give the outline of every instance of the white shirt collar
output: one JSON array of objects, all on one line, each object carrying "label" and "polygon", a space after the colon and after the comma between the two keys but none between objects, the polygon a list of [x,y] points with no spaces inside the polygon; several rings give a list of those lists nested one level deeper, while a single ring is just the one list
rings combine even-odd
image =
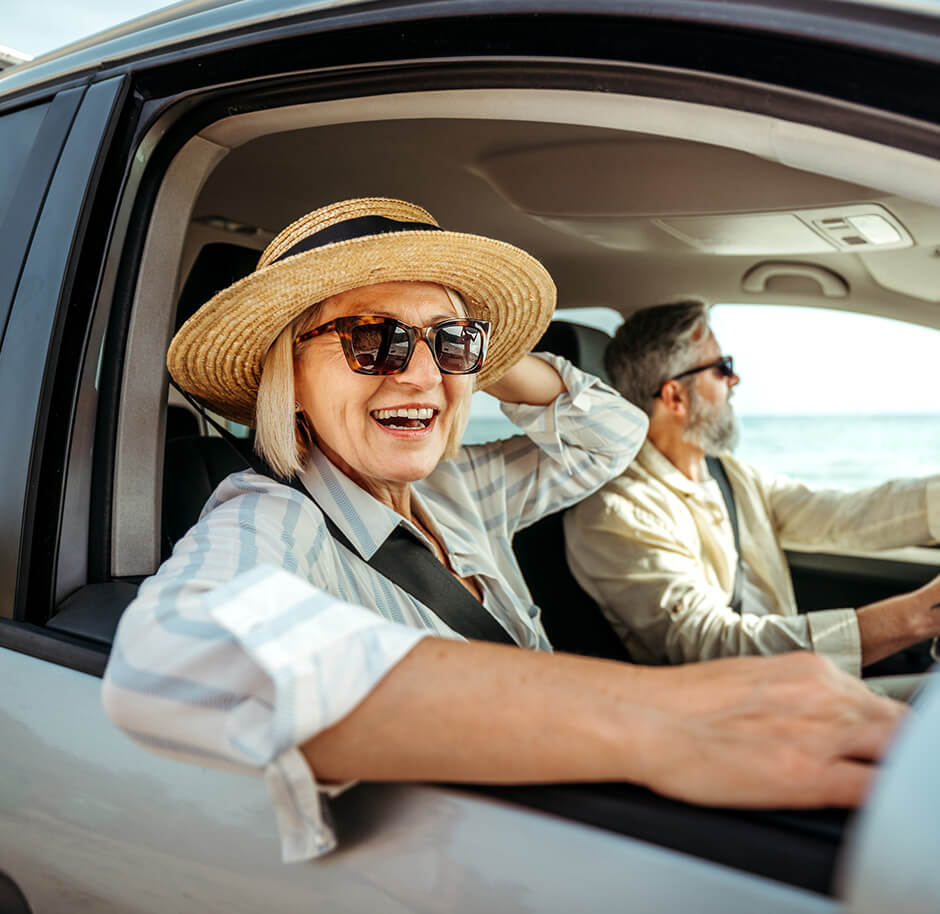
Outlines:
[{"label": "white shirt collar", "polygon": [[397,526],[404,521],[402,516],[373,497],[333,465],[319,449],[314,448],[300,474],[300,479],[318,506],[343,532],[365,560],[369,560]]}]

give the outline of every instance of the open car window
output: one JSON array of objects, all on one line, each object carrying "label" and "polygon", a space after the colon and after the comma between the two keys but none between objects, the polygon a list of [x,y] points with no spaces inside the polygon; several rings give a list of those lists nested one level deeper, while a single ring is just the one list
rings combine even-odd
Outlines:
[{"label": "open car window", "polygon": [[712,309],[712,324],[723,351],[732,354],[741,381],[732,398],[740,421],[741,441],[735,453],[743,459],[816,487],[859,488],[896,478],[926,476],[940,472],[940,422],[934,376],[940,351],[940,331],[933,328],[843,311],[767,305],[745,306],[727,305]]}]

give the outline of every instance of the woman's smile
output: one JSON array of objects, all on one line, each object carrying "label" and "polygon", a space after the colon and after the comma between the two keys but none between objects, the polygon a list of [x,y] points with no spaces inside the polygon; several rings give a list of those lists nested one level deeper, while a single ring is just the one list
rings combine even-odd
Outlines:
[{"label": "woman's smile", "polygon": [[437,407],[412,404],[394,407],[372,410],[370,415],[383,429],[392,433],[407,433],[416,437],[420,434],[429,433],[440,411]]}]

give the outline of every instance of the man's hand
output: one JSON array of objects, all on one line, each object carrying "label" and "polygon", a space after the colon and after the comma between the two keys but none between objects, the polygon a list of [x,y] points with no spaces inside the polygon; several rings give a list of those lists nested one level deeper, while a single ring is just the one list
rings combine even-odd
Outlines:
[{"label": "man's hand", "polygon": [[857,612],[862,649],[862,663],[867,665],[912,645],[940,636],[940,575],[916,590],[896,596],[859,608]]}]

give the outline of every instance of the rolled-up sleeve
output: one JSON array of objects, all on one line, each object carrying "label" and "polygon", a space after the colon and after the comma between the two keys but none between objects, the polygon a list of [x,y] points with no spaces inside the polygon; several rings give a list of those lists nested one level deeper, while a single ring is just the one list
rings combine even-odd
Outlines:
[{"label": "rolled-up sleeve", "polygon": [[292,536],[300,512],[318,510],[296,493],[277,496],[242,483],[242,491],[207,510],[156,575],[146,581],[122,618],[104,679],[103,700],[107,713],[129,736],[152,750],[194,763],[263,775],[275,803],[284,861],[304,859],[328,851],[336,844],[314,775],[298,749],[303,743],[349,714],[427,632],[388,621],[374,611],[343,600],[308,581],[330,583],[332,550],[326,548],[323,519],[309,518],[316,535],[309,544]]},{"label": "rolled-up sleeve", "polygon": [[[621,473],[636,454],[645,439],[648,423],[646,415],[598,378],[576,368],[564,358],[545,353],[533,353],[554,367],[561,377],[566,389],[548,406],[501,403],[504,414],[523,431],[525,435],[490,448],[488,455],[494,458],[487,469],[494,482],[505,481],[506,515],[510,523],[509,533],[527,526],[546,514],[573,504]],[[477,460],[478,476],[481,461]]]}]

